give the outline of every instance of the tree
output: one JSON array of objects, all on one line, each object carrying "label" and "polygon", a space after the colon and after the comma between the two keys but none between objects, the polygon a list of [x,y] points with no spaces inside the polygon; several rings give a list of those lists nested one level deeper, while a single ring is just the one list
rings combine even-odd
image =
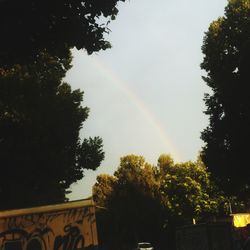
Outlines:
[{"label": "tree", "polygon": [[46,0],[28,0],[24,1],[14,0],[0,0],[0,29],[1,33],[0,46],[0,67],[13,65],[15,63],[26,64],[34,59],[40,51],[46,48],[51,55],[56,56],[60,58],[64,58],[70,48],[85,49],[90,53],[104,49],[109,48],[110,44],[105,40],[104,35],[109,32],[108,23],[115,18],[118,12],[117,3],[125,0],[111,0],[107,1],[93,0],[56,0],[52,1]]},{"label": "tree", "polygon": [[160,182],[160,190],[162,203],[164,204],[165,210],[165,223],[164,234],[167,238],[163,244],[171,249],[175,249],[176,244],[175,239],[176,227],[192,224],[194,218],[198,223],[203,222],[209,222],[214,217],[220,215],[225,215],[228,210],[227,200],[210,179],[210,175],[200,158],[199,157],[195,163],[190,161],[181,163],[175,163],[170,155],[163,154],[159,157],[156,174],[157,178]]},{"label": "tree", "polygon": [[101,174],[96,177],[96,182],[93,187],[92,190],[93,195],[93,199],[99,207],[106,209],[109,197],[110,197],[113,191],[115,183],[117,182],[117,178],[113,176],[106,174]]},{"label": "tree", "polygon": [[0,189],[1,209],[24,207],[64,201],[70,185],[83,177],[83,169],[96,169],[105,156],[102,150],[102,140],[98,137],[80,140],[79,132],[88,115],[89,109],[80,105],[83,99],[83,93],[78,90],[72,91],[70,86],[61,80],[70,66],[71,58],[70,53],[64,60],[51,56],[45,50],[39,54],[33,63],[25,65],[16,65],[12,68],[0,71],[0,166],[1,170],[0,181]]},{"label": "tree", "polygon": [[[146,240],[150,240],[156,247],[159,242],[164,222],[164,213],[159,196],[158,191],[159,183],[155,180],[153,167],[144,161],[146,160],[141,156],[129,155],[121,158],[120,165],[113,177],[100,176],[97,178],[98,182],[94,186],[93,191],[93,196],[98,205],[105,203],[106,210],[100,210],[97,215],[99,220],[99,225],[102,242],[100,242],[110,249],[130,249],[134,247],[136,242]],[[103,187],[103,193],[98,189]],[[102,197],[106,197],[104,203]],[[110,187],[106,187],[110,184]]]},{"label": "tree", "polygon": [[[166,170],[161,176],[161,191],[165,199],[165,205],[169,212],[170,217],[174,217],[176,221],[188,223],[192,222],[192,218],[199,219],[204,219],[208,216],[215,215],[226,212],[223,206],[226,200],[222,192],[220,192],[210,179],[210,175],[200,158],[198,158],[196,162],[191,162],[191,161],[173,164],[168,164],[168,168]],[[162,155],[159,159],[163,159]]]},{"label": "tree", "polygon": [[141,241],[149,241],[153,243],[157,249],[163,249],[170,248],[175,246],[175,227],[192,223],[192,219],[203,221],[208,221],[211,217],[219,214],[223,214],[228,210],[226,199],[213,183],[210,179],[210,175],[199,157],[196,162],[175,163],[170,155],[163,154],[159,157],[157,167],[148,164],[142,156],[130,155],[121,158],[120,165],[113,176],[102,175],[98,177],[93,189],[93,196],[98,205],[105,205],[106,209],[98,210],[98,217],[101,230],[102,242],[110,249],[121,249],[120,246],[125,246],[124,249],[131,249],[136,242]]},{"label": "tree", "polygon": [[164,177],[167,172],[168,172],[169,168],[173,167],[174,165],[174,161],[170,154],[163,154],[159,156],[157,165],[158,169],[159,177]]},{"label": "tree", "polygon": [[205,35],[202,50],[204,57],[201,67],[207,72],[207,76],[203,78],[212,91],[212,94],[205,94],[205,103],[207,108],[205,112],[209,117],[209,126],[202,132],[201,137],[205,144],[202,151],[202,157],[209,170],[216,179],[217,183],[230,195],[237,195],[245,199],[249,198],[250,186],[249,150],[250,136],[250,98],[248,88],[249,79],[250,49],[250,0],[229,0],[227,7],[225,9],[225,16],[221,17],[212,23]]}]

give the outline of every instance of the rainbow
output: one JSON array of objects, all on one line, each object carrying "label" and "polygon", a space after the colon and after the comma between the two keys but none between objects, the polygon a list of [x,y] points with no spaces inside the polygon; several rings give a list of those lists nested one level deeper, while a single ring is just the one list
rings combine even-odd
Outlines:
[{"label": "rainbow", "polygon": [[176,162],[179,162],[182,158],[169,138],[165,130],[160,122],[154,115],[139,96],[134,93],[129,87],[129,85],[110,68],[99,60],[98,60],[96,56],[88,56],[89,61],[95,69],[99,72],[108,80],[109,84],[111,84],[115,86],[123,93],[124,93],[133,104],[143,116],[149,124],[153,127],[163,144],[166,149],[165,152],[160,152],[163,153],[170,153]]}]

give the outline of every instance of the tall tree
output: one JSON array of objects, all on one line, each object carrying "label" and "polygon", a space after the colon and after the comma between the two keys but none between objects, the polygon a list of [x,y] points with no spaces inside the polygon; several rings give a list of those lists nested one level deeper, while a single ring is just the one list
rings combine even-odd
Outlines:
[{"label": "tall tree", "polygon": [[248,199],[250,192],[250,173],[248,153],[249,153],[250,133],[250,97],[248,87],[249,82],[250,48],[250,0],[229,0],[228,4],[225,9],[225,16],[213,21],[205,35],[202,50],[204,57],[201,67],[207,72],[207,76],[203,78],[212,91],[211,95],[206,93],[204,98],[207,109],[205,112],[209,117],[209,126],[202,133],[201,137],[205,143],[202,153],[202,157],[209,170],[223,189],[229,194],[239,195],[243,198]]},{"label": "tall tree", "polygon": [[33,61],[37,54],[42,50],[46,48],[50,54],[63,58],[70,48],[85,49],[90,53],[111,47],[110,43],[105,40],[105,33],[109,33],[108,24],[117,15],[118,11],[117,5],[119,1],[126,1],[124,0],[111,0],[107,1],[95,0],[27,0],[23,1],[15,0],[0,0],[0,30],[1,34],[0,45],[0,67],[7,66],[17,63],[26,64],[29,60]]},{"label": "tall tree", "polygon": [[[158,191],[158,184],[154,177],[154,169],[150,164],[146,163],[144,158],[141,156],[129,155],[121,158],[120,165],[115,173],[113,178],[109,177],[107,182],[107,178],[98,178],[93,190],[94,191],[93,195],[97,203],[96,205],[105,203],[107,210],[101,210],[98,215],[99,220],[101,231],[103,242],[108,249],[131,249],[135,246],[136,242],[150,240],[154,245],[159,244],[160,233],[164,224],[163,208],[160,201]],[[107,194],[104,201],[102,199],[103,193]],[[112,184],[107,189],[107,183]],[[103,192],[98,189],[103,187]]]},{"label": "tall tree", "polygon": [[80,140],[79,132],[88,115],[89,109],[80,105],[83,99],[83,93],[78,90],[72,91],[70,86],[61,80],[70,67],[71,57],[69,53],[63,60],[49,55],[46,51],[42,51],[33,63],[25,65],[16,65],[9,70],[0,69],[0,167],[1,171],[0,180],[0,209],[24,207],[63,201],[70,185],[74,182],[82,178],[84,169],[97,169],[104,156],[102,149],[102,140],[98,137]]}]

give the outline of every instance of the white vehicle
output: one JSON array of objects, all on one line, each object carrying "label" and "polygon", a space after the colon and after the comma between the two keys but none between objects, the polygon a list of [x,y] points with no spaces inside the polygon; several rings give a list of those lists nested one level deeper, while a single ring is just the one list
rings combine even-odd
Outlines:
[{"label": "white vehicle", "polygon": [[154,249],[152,245],[150,244],[152,243],[146,242],[141,242],[137,244],[137,250],[153,250]]}]

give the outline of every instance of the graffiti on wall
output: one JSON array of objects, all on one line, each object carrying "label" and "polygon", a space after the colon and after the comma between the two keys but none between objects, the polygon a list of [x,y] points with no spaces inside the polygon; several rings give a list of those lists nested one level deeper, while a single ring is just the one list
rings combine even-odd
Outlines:
[{"label": "graffiti on wall", "polygon": [[91,207],[82,207],[84,208],[70,209],[57,212],[36,214],[36,213],[19,216],[0,219],[0,250],[74,250],[88,248],[95,245],[93,241],[93,237],[96,238],[96,235],[93,236],[93,225],[95,225],[95,215]]}]

